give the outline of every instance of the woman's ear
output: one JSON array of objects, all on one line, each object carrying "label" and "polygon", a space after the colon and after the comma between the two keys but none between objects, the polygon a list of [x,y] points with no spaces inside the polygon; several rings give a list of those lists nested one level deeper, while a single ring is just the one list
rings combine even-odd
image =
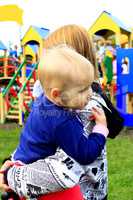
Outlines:
[{"label": "woman's ear", "polygon": [[51,97],[54,99],[60,97],[61,92],[60,91],[58,88],[52,88],[51,91]]}]

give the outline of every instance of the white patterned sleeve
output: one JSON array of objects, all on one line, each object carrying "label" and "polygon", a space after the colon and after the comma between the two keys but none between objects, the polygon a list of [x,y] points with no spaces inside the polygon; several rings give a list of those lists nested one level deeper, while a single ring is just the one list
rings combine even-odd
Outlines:
[{"label": "white patterned sleeve", "polygon": [[39,195],[63,190],[75,186],[79,181],[79,176],[78,176],[69,169],[68,169],[67,165],[59,160],[56,155],[55,155],[42,160],[40,160],[31,164],[20,166],[14,166],[8,170],[7,179],[9,187],[14,191],[20,196],[23,196],[31,198],[36,197]]}]

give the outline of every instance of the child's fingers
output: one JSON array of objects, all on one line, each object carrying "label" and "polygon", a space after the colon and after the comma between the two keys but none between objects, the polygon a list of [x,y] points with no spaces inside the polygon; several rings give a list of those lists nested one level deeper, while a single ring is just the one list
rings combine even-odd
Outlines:
[{"label": "child's fingers", "polygon": [[98,108],[92,108],[92,113],[96,118],[96,116],[100,116],[104,114],[103,110]]},{"label": "child's fingers", "polygon": [[103,110],[98,108],[92,108],[92,114],[94,115],[96,124],[99,124],[97,123],[102,124],[106,126],[107,126],[106,119],[105,115]]},{"label": "child's fingers", "polygon": [[93,106],[92,111],[98,114],[104,113],[102,109],[100,108],[94,107]]},{"label": "child's fingers", "polygon": [[92,108],[92,113],[95,118],[96,121],[99,120],[101,121],[102,120],[105,118],[105,115],[103,110],[98,108]]},{"label": "child's fingers", "polygon": [[96,111],[92,110],[93,118],[96,119],[99,117],[99,113]]},{"label": "child's fingers", "polygon": [[89,120],[95,120],[95,116],[93,115],[92,114],[89,118]]}]

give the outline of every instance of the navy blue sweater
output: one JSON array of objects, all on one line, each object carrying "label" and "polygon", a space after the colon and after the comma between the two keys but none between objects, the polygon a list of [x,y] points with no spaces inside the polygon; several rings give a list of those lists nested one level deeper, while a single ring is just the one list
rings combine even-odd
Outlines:
[{"label": "navy blue sweater", "polygon": [[105,142],[105,137],[98,133],[94,133],[90,134],[87,139],[84,133],[82,124],[77,117],[75,113],[67,110],[61,107],[57,106],[51,102],[44,96],[42,94],[36,101],[33,105],[32,110],[22,131],[20,138],[20,142],[13,157],[15,161],[16,160],[20,160],[25,163],[31,163],[39,159],[43,159],[51,155],[55,154],[57,147],[62,148],[66,153],[77,161],[81,164],[88,164],[94,161],[100,154],[104,146]]}]

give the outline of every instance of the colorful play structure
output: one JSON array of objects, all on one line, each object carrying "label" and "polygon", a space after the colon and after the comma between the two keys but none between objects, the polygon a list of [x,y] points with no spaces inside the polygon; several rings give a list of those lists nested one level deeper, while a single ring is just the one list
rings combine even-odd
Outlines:
[{"label": "colorful play structure", "polygon": [[[105,11],[104,10],[101,14],[90,28],[89,30],[89,34],[93,36],[100,36],[105,40],[109,39],[107,38],[114,39],[115,44],[117,48],[116,54],[117,66],[117,77],[115,85],[115,93],[112,88],[112,90],[110,90],[110,94],[112,101],[114,100],[114,96],[115,96],[117,109],[118,108],[119,109],[122,115],[125,119],[125,126],[128,126],[133,127],[133,89],[132,85],[133,75],[133,48],[132,50],[133,44],[133,33],[131,29],[129,28],[118,19],[109,13]],[[122,71],[124,61],[126,61],[126,67],[128,68],[127,72]],[[119,48],[121,47],[125,47],[126,44],[130,49],[124,48]],[[111,56],[107,55],[108,61],[109,64],[109,59],[111,59]],[[112,87],[114,86],[113,83],[114,79],[112,82]]]},{"label": "colorful play structure", "polygon": [[[122,49],[122,48],[117,51],[117,70],[118,68],[117,75],[117,83],[118,87],[117,94],[117,106],[121,112],[123,116],[125,119],[125,125],[128,126],[133,126],[133,85],[132,87],[133,79],[133,49]],[[121,70],[122,66],[122,60],[123,60],[126,59],[129,61],[126,63],[128,66],[128,70],[126,74],[121,72],[123,71]]]},{"label": "colorful play structure", "polygon": [[49,29],[36,27],[37,26],[30,26],[29,28],[22,39],[21,43],[23,51],[23,56],[25,57],[29,57],[31,58],[33,62],[37,62],[40,55],[43,49],[43,44],[45,41],[45,39],[49,33]]},{"label": "colorful play structure", "polygon": [[[7,50],[5,46],[0,41],[0,49],[4,51],[4,56],[0,58],[0,123],[4,123],[8,120],[13,121],[17,121],[21,126],[24,122],[24,117],[26,113],[30,112],[30,107],[32,103],[33,98],[32,93],[33,86],[35,81],[37,77],[36,73],[38,62],[39,57],[41,52],[42,52],[43,43],[45,39],[49,32],[49,29],[41,28],[33,26],[31,26],[28,30],[25,35],[22,39],[21,44],[23,50],[23,54],[19,60],[8,55],[7,54]],[[11,10],[17,13],[21,11],[19,7],[17,11],[17,6],[11,5],[11,8],[8,4],[8,6],[4,6],[3,9],[8,9],[9,14]],[[20,24],[22,23],[21,17],[23,17],[21,15],[17,16],[16,14],[16,18],[12,18],[12,11],[10,16],[9,19],[15,21]],[[0,16],[0,20],[4,21],[3,17],[1,20],[1,14]],[[8,22],[7,16],[5,16],[7,20]]]},{"label": "colorful play structure", "polygon": [[[22,126],[24,122],[24,117],[30,110],[33,98],[32,93],[33,85],[37,77],[37,68],[40,55],[43,50],[43,44],[45,41],[45,39],[49,33],[49,29],[36,27],[37,26],[30,26],[21,41],[21,45],[23,50],[23,53],[19,61],[14,60],[14,58],[11,58],[6,54],[7,50],[5,46],[0,41],[0,49],[4,51],[4,56],[0,60],[0,123],[4,123],[8,120],[16,120]],[[133,60],[131,54],[133,54],[133,49],[124,49],[118,48],[117,53],[117,81],[115,89],[115,94],[112,93],[111,96],[116,95],[116,104],[118,108],[121,112],[125,119],[125,126],[133,126],[133,90],[131,85],[131,81],[133,76]],[[133,37],[132,31],[117,19],[110,14],[104,11],[93,24],[88,31],[90,35],[103,37],[105,40],[109,38],[113,38],[115,40],[115,44],[119,47],[127,43],[130,48],[132,45]],[[128,60],[129,74],[122,74],[122,60],[126,58]],[[20,19],[16,18],[9,17],[9,20],[15,20],[17,23],[22,24],[22,9],[18,8],[20,12]],[[6,19],[2,18],[0,13],[0,22]],[[10,9],[15,8],[11,5]],[[16,7],[15,6],[16,12],[18,12]]]},{"label": "colorful play structure", "polygon": [[107,39],[112,36],[115,40],[116,47],[117,46],[122,46],[122,48],[125,43],[128,43],[128,47],[130,47],[132,46],[133,36],[132,30],[129,28],[118,19],[109,13],[105,11],[104,10],[101,14],[93,24],[88,31],[90,35],[96,35],[101,36],[105,39]]}]

